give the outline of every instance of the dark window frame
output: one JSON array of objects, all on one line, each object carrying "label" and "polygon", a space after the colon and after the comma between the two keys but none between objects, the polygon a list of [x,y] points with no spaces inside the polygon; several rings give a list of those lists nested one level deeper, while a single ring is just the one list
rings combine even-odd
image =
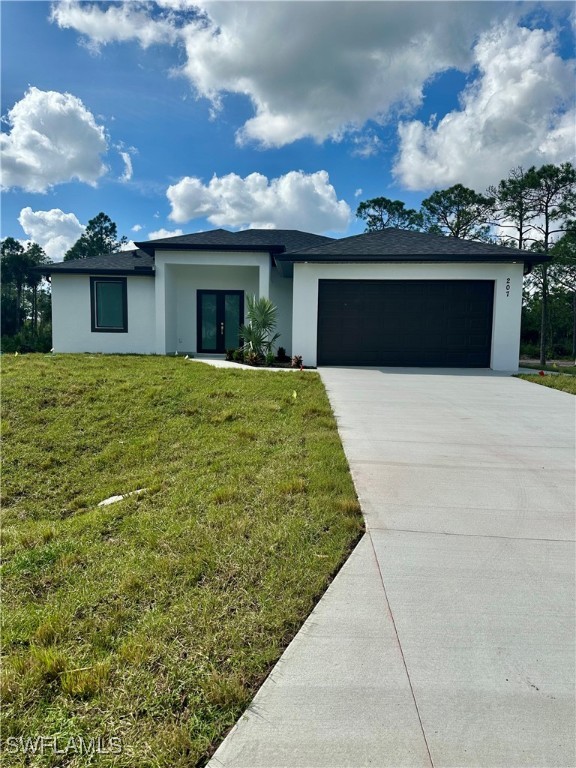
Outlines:
[{"label": "dark window frame", "polygon": [[[91,331],[101,333],[128,333],[128,328],[127,286],[127,277],[90,277],[91,320]],[[97,316],[96,287],[98,283],[120,283],[122,287],[122,312],[123,322],[122,327],[99,327],[97,323]]]}]

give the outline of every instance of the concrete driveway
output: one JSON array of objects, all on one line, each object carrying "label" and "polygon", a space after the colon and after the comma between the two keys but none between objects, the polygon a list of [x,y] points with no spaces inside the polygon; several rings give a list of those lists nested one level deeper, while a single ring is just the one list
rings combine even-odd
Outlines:
[{"label": "concrete driveway", "polygon": [[321,370],[336,416],[367,524],[365,536],[209,765],[213,768],[392,768],[429,766],[463,768],[573,768],[575,764],[575,529],[574,510],[576,399],[572,396],[491,372],[408,369],[331,369]]}]

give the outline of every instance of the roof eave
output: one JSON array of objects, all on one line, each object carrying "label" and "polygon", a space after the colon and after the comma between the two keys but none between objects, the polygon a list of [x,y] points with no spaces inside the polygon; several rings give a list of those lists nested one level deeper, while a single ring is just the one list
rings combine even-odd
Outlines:
[{"label": "roof eave", "polygon": [[377,256],[369,255],[320,255],[314,255],[280,254],[275,256],[275,263],[283,277],[292,277],[294,265],[300,263],[321,264],[398,264],[433,263],[456,264],[468,263],[497,264],[523,264],[525,268],[531,268],[536,264],[545,263],[551,261],[551,256],[544,254],[530,254],[518,251],[517,253],[511,252],[507,259],[497,255],[473,256],[457,255],[453,256],[441,255],[432,255],[401,256],[381,255]]},{"label": "roof eave", "polygon": [[248,252],[262,252],[276,255],[285,252],[285,245],[241,244],[195,244],[173,243],[155,243],[151,241],[135,243],[135,246],[149,255],[154,257],[155,251],[161,250],[168,251],[225,251]]},{"label": "roof eave", "polygon": [[544,254],[530,254],[519,251],[517,255],[513,253],[506,257],[498,254],[475,255],[449,254],[388,255],[332,254],[313,255],[301,254],[280,254],[275,257],[277,262],[288,263],[415,263],[433,262],[438,263],[544,263],[551,261],[552,256]]},{"label": "roof eave", "polygon": [[69,267],[65,268],[51,268],[49,264],[41,267],[35,267],[34,271],[46,276],[57,274],[71,274],[94,275],[140,276],[149,276],[154,277],[155,273],[152,267],[133,269],[113,269],[99,268],[85,269]]}]

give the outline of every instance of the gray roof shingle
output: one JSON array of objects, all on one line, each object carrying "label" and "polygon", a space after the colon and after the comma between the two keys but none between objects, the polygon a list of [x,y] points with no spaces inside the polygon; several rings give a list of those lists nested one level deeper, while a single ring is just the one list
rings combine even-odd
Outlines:
[{"label": "gray roof shingle", "polygon": [[241,238],[247,242],[260,242],[263,244],[274,244],[278,243],[285,246],[287,251],[299,250],[304,248],[315,247],[334,242],[334,238],[295,230],[252,229],[237,233]]},{"label": "gray roof shingle", "polygon": [[296,230],[260,229],[253,229],[236,232],[231,232],[224,229],[217,229],[206,232],[202,232],[136,243],[138,248],[133,251],[106,254],[85,259],[49,264],[41,268],[42,274],[60,273],[123,274],[136,274],[154,271],[154,250],[174,249],[179,250],[193,249],[198,250],[234,250],[245,251],[254,249],[266,252],[277,253],[286,250],[302,249],[331,242],[332,238]]},{"label": "gray roof shingle", "polygon": [[534,264],[550,260],[546,255],[484,243],[431,234],[389,228],[378,232],[362,234],[339,239],[293,230],[253,229],[235,232],[220,229],[138,243],[136,250],[107,254],[92,258],[46,265],[38,270],[44,273],[139,274],[154,273],[154,251],[170,249],[183,250],[248,250],[255,249],[272,253],[283,274],[292,275],[293,264],[299,262],[333,263],[406,262],[518,262]]},{"label": "gray roof shingle", "polygon": [[302,249],[288,251],[279,258],[284,259],[292,259],[296,256],[370,256],[410,258],[435,256],[436,257],[467,256],[480,258],[489,256],[513,259],[515,253],[519,260],[524,260],[526,253],[516,249],[440,235],[388,228],[381,231],[357,235],[339,239],[334,239],[327,243]]},{"label": "gray roof shingle", "polygon": [[152,257],[140,249],[116,252],[83,259],[47,264],[37,269],[43,274],[62,273],[87,274],[154,274],[154,261]]},{"label": "gray roof shingle", "polygon": [[263,250],[271,249],[275,251],[301,249],[324,244],[331,242],[333,238],[295,230],[267,229],[252,229],[236,232],[232,232],[222,229],[205,232],[191,234],[136,243],[140,247],[150,254],[155,250],[174,248],[181,249],[189,248],[200,249],[207,247],[211,249],[222,248],[245,250],[252,248]]},{"label": "gray roof shingle", "polygon": [[289,250],[274,257],[282,273],[286,276],[292,275],[294,263],[349,263],[428,262],[460,263],[465,262],[492,263],[541,263],[549,260],[549,256],[506,247],[434,234],[388,228],[380,231],[336,239],[324,244],[296,250]]}]

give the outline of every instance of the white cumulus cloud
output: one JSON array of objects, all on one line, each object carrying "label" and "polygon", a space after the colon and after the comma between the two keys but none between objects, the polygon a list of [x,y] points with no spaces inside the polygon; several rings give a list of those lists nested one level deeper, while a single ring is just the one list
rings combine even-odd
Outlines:
[{"label": "white cumulus cloud", "polygon": [[130,240],[125,243],[121,245],[119,250],[122,251],[128,251],[136,249],[136,245],[135,245],[134,241]]},{"label": "white cumulus cloud", "polygon": [[107,141],[103,127],[97,124],[93,115],[78,98],[68,93],[44,91],[32,86],[22,99],[9,110],[6,121],[10,127],[9,133],[3,134],[0,139],[2,154],[2,186],[6,188],[19,187],[29,192],[44,192],[54,185],[75,179],[93,185],[106,170],[100,156],[107,151]]},{"label": "white cumulus cloud", "polygon": [[385,120],[393,108],[413,108],[421,102],[424,83],[434,74],[450,67],[467,69],[471,62],[470,49],[477,32],[503,12],[499,5],[489,3],[315,2],[283,3],[224,3],[209,3],[206,7],[211,23],[189,24],[183,32],[188,58],[183,70],[200,95],[213,99],[217,106],[223,92],[243,93],[251,99],[256,114],[247,121],[238,134],[240,142],[253,140],[264,146],[281,146],[304,137],[322,141],[328,138],[339,139],[348,129],[356,130],[370,119]]},{"label": "white cumulus cloud", "polygon": [[136,224],[131,228],[133,232],[138,232],[143,229],[142,225],[138,224]]},{"label": "white cumulus cloud", "polygon": [[298,229],[317,233],[346,230],[351,218],[350,206],[343,200],[338,200],[326,170],[308,174],[298,170],[270,180],[260,173],[253,173],[243,178],[233,173],[220,177],[214,176],[207,185],[195,177],[185,177],[167,189],[167,195],[172,207],[170,217],[173,221],[182,222],[197,218],[206,218],[212,225],[245,228],[275,228]]},{"label": "white cumulus cloud", "polygon": [[[506,16],[521,13],[514,4],[505,3],[403,2],[211,2],[200,0],[194,6],[185,0],[161,0],[162,10],[141,2],[110,4],[66,2],[54,6],[53,18],[60,26],[76,29],[97,47],[111,41],[136,40],[145,46],[153,42],[176,42],[185,48],[186,60],[180,72],[188,78],[197,94],[210,100],[216,113],[227,93],[246,95],[252,104],[253,114],[237,132],[238,142],[254,141],[265,147],[281,146],[307,136],[319,141],[341,138],[349,129],[356,132],[370,119],[384,121],[401,109],[412,109],[421,103],[424,85],[431,76],[451,67],[466,70],[472,65],[471,47],[478,34]],[[375,151],[369,140],[363,145],[365,152]]]},{"label": "white cumulus cloud", "polygon": [[[96,50],[110,42],[136,41],[144,47],[154,43],[180,46],[183,52],[180,74],[187,77],[197,96],[209,99],[212,115],[226,107],[226,94],[240,94],[249,100],[253,113],[236,132],[238,144],[254,142],[264,148],[279,147],[307,137],[319,142],[350,137],[354,154],[370,158],[382,149],[381,141],[370,125],[400,121],[400,151],[395,170],[397,177],[412,189],[427,189],[460,181],[479,186],[496,181],[514,165],[561,161],[573,153],[574,117],[570,103],[575,93],[572,63],[563,60],[554,52],[554,32],[517,26],[527,8],[525,3],[467,2],[278,2],[163,0],[155,4],[135,0],[123,3],[61,2],[53,6],[52,19],[62,27],[76,29]],[[409,119],[423,102],[426,86],[436,75],[451,69],[479,75],[461,94],[461,107],[427,124]],[[549,3],[551,19],[559,5]]]},{"label": "white cumulus cloud", "polygon": [[144,49],[153,44],[174,42],[178,34],[171,18],[151,18],[149,14],[150,4],[138,2],[128,2],[105,6],[101,3],[69,2],[65,0],[53,4],[51,20],[63,28],[73,28],[85,36],[86,44],[93,52],[97,52],[102,45],[113,42],[123,42],[136,39]]},{"label": "white cumulus cloud", "polygon": [[173,237],[180,236],[184,234],[183,229],[168,230],[164,228],[160,228],[160,229],[150,232],[147,239],[152,240]]},{"label": "white cumulus cloud", "polygon": [[59,209],[33,211],[31,207],[25,207],[20,212],[18,220],[22,228],[31,241],[35,241],[41,246],[52,261],[61,261],[65,253],[84,232],[84,227],[73,213],[66,213]]},{"label": "white cumulus cloud", "polygon": [[121,182],[126,182],[131,180],[133,175],[133,170],[132,161],[131,157],[129,153],[124,151],[120,151],[119,153],[125,165],[124,171],[121,176],[120,179]]},{"label": "white cumulus cloud", "polygon": [[473,53],[480,75],[462,94],[461,108],[447,114],[436,124],[426,125],[419,121],[406,121],[399,125],[400,146],[395,171],[397,177],[407,188],[423,190],[459,182],[480,190],[506,176],[513,167],[556,163],[572,159],[575,151],[576,123],[574,77],[574,61],[563,61],[555,52],[555,34],[545,30],[521,28],[508,23],[492,29],[481,35]]}]

